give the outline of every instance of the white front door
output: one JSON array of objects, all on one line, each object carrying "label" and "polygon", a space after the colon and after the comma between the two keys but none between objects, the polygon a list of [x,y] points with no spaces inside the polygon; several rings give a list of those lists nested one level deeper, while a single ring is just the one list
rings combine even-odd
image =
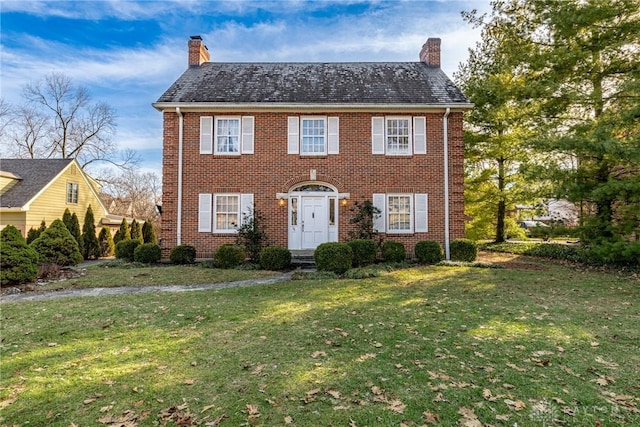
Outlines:
[{"label": "white front door", "polygon": [[328,241],[328,220],[327,197],[321,196],[303,196],[301,199],[301,231],[302,235],[301,244],[301,249],[314,249],[320,244]]}]

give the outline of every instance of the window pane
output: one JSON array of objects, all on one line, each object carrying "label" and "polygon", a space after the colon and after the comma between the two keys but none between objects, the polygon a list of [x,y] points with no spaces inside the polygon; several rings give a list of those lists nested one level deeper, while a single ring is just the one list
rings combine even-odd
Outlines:
[{"label": "window pane", "polygon": [[217,134],[216,147],[218,152],[227,153],[234,153],[238,152],[239,148],[240,119],[217,119]]},{"label": "window pane", "polygon": [[239,204],[239,197],[234,195],[221,195],[216,197],[216,229],[221,230],[231,230],[236,228],[238,224],[239,210],[238,208]]},{"label": "window pane", "polygon": [[388,196],[388,226],[389,230],[402,231],[410,231],[411,227],[411,196]]},{"label": "window pane", "polygon": [[393,154],[409,154],[409,119],[387,119],[387,152]]},{"label": "window pane", "polygon": [[329,200],[329,225],[331,226],[335,225],[335,212],[336,198],[334,197],[330,197]]},{"label": "window pane", "polygon": [[302,153],[325,153],[325,119],[302,119],[302,132],[301,136],[302,144]]},{"label": "window pane", "polygon": [[297,225],[298,221],[297,220],[297,213],[298,207],[297,209],[298,203],[297,204],[298,200],[297,198],[292,198],[291,201],[291,210],[292,208],[291,215],[291,225],[293,226]]}]

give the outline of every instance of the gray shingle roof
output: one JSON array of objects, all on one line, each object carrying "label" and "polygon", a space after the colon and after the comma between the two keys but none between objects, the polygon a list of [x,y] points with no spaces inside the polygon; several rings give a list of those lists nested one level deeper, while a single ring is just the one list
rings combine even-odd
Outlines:
[{"label": "gray shingle roof", "polygon": [[442,104],[469,103],[469,101],[440,68],[420,62],[344,63],[221,63],[207,62],[197,66],[189,67],[159,99],[157,103],[188,103],[192,102],[217,103],[260,103],[373,104]]},{"label": "gray shingle roof", "polygon": [[0,207],[22,207],[28,202],[54,178],[74,160],[72,159],[0,159],[0,170],[18,175],[21,179],[0,196]]}]

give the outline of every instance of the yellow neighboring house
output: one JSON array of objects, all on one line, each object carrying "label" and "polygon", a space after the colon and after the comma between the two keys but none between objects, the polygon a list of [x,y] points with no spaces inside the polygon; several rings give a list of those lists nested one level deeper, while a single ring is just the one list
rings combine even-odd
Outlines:
[{"label": "yellow neighboring house", "polygon": [[81,228],[87,208],[91,205],[94,215],[96,226],[119,224],[108,212],[98,194],[100,185],[82,170],[75,159],[0,159],[0,229],[12,224],[25,235],[30,228],[38,228],[43,220],[49,225],[56,219],[61,219],[66,208],[72,213],[76,212]]}]

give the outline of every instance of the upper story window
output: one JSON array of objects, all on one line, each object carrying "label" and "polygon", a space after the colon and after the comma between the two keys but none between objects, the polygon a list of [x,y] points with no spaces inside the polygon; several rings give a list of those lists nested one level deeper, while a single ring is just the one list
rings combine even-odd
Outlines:
[{"label": "upper story window", "polygon": [[410,145],[410,118],[386,118],[386,145],[385,149],[387,154],[402,154],[406,155],[411,154]]},{"label": "upper story window", "polygon": [[248,116],[237,117],[232,116],[200,116],[200,154],[231,155],[250,154],[254,154],[254,116]]},{"label": "upper story window", "polygon": [[291,116],[288,119],[288,154],[297,154],[311,156],[316,155],[339,154],[339,117],[310,116],[304,117]]},{"label": "upper story window", "polygon": [[326,141],[325,137],[326,129],[326,122],[324,118],[302,118],[301,121],[302,128],[301,137],[301,154],[315,155],[316,154],[326,154]]},{"label": "upper story window", "polygon": [[240,149],[239,145],[240,141],[240,118],[216,118],[215,123],[215,142],[216,140],[215,151],[216,154],[239,154]]},{"label": "upper story window", "polygon": [[68,184],[67,182],[66,202],[69,203],[77,204],[78,202],[78,197],[79,187],[78,183],[73,183],[69,182]]},{"label": "upper story window", "polygon": [[373,117],[372,119],[372,154],[383,154],[391,156],[407,156],[415,154],[426,154],[426,116],[401,116]]}]

